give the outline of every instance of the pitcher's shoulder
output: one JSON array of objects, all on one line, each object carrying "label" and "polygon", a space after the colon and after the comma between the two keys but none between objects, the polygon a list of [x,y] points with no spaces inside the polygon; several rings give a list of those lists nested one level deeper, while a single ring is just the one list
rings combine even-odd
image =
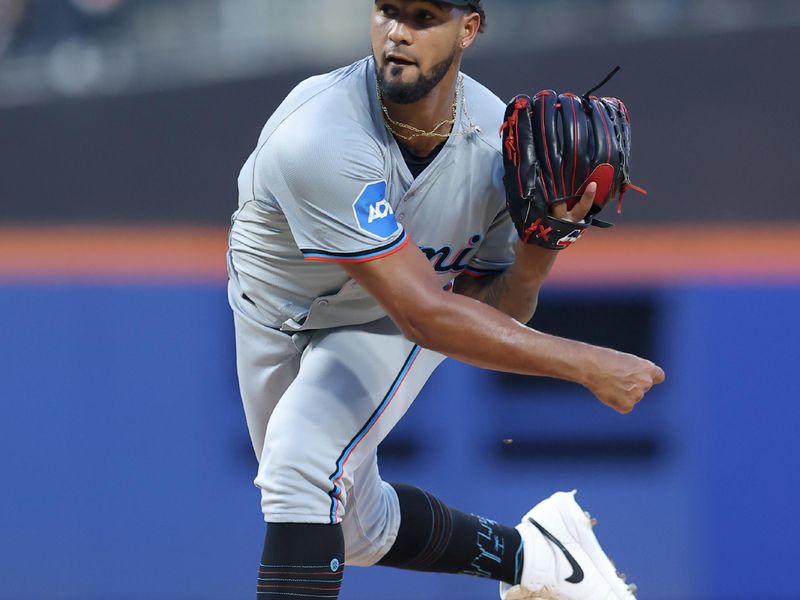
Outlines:
[{"label": "pitcher's shoulder", "polygon": [[334,125],[338,123],[359,122],[363,123],[371,120],[369,92],[370,70],[370,59],[363,59],[352,64],[322,75],[313,76],[300,83],[284,100],[286,118],[301,118],[323,124],[330,123]]},{"label": "pitcher's shoulder", "polygon": [[259,161],[272,161],[275,154],[296,154],[307,156],[349,153],[357,150],[368,156],[373,155],[382,156],[383,152],[379,135],[371,113],[369,92],[370,70],[369,59],[364,59],[346,67],[307,79],[295,88],[269,120],[260,138],[258,147]]},{"label": "pitcher's shoulder", "polygon": [[501,141],[499,133],[503,120],[506,103],[488,88],[476,80],[464,74],[464,85],[465,103],[469,119],[480,129],[479,138],[499,153],[501,149]]}]

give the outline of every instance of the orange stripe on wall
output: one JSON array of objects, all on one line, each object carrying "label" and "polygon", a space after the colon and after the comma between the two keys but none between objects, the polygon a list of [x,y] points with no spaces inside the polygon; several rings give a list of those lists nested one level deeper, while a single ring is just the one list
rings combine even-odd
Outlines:
[{"label": "orange stripe on wall", "polygon": [[177,227],[173,228],[89,227],[39,227],[35,228],[0,228],[0,280],[89,280],[115,282],[148,281],[160,282],[179,281],[220,282],[226,278],[225,256],[227,243],[227,228]]},{"label": "orange stripe on wall", "polygon": [[608,282],[616,284],[679,284],[683,282],[763,282],[800,281],[800,225],[762,225],[755,227],[628,227],[621,225],[609,231],[592,229],[575,247],[562,252],[552,274],[550,282],[602,284]]},{"label": "orange stripe on wall", "polygon": [[[717,227],[631,227],[620,225],[609,231],[592,229],[579,243],[561,253],[549,281],[566,285],[669,285],[684,282],[800,281],[800,226]],[[0,280],[19,281],[179,282],[224,283],[227,228],[177,227],[136,228],[132,227],[45,227],[23,228],[0,227]]]}]

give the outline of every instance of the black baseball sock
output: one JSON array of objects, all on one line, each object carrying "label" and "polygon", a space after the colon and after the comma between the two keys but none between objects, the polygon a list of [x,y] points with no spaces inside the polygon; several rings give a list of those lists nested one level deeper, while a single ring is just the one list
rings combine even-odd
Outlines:
[{"label": "black baseball sock", "polygon": [[516,585],[521,575],[523,553],[520,535],[515,529],[478,516],[471,515],[448,507],[434,496],[418,488],[402,484],[392,484],[399,498],[401,511],[401,521],[397,538],[391,549],[378,564],[405,569],[449,573],[459,573],[489,578]]},{"label": "black baseball sock", "polygon": [[344,571],[344,544],[341,525],[272,523],[268,523],[257,586],[257,600],[306,600],[310,597],[332,599],[338,598]]}]

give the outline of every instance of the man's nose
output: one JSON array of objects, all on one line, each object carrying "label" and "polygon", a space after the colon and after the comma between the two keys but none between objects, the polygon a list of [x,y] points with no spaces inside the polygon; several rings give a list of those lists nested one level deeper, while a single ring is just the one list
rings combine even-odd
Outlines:
[{"label": "man's nose", "polygon": [[411,43],[412,39],[410,28],[400,20],[395,20],[389,30],[388,39],[397,45],[405,44],[406,45]]}]

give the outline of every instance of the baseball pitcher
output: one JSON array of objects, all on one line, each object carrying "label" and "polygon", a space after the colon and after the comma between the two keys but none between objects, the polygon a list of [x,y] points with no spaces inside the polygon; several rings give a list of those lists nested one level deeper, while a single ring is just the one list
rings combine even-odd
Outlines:
[{"label": "baseball pitcher", "polygon": [[[632,599],[634,591],[618,575],[593,534],[591,522],[570,493],[560,492],[539,503],[514,527],[453,509],[431,494],[410,485],[382,481],[375,450],[407,410],[434,369],[446,356],[492,370],[559,378],[583,385],[610,408],[626,414],[664,374],[658,366],[639,357],[544,334],[525,326],[534,313],[540,289],[559,252],[576,242],[587,227],[598,224],[597,211],[629,188],[630,119],[619,100],[544,91],[505,103],[460,70],[462,57],[487,23],[482,0],[375,0],[371,16],[372,57],[298,84],[270,118],[239,176],[239,208],[233,215],[228,254],[229,298],[235,321],[238,375],[248,428],[259,464],[256,480],[267,528],[257,585],[258,600],[337,599],[346,565],[377,565],[490,577],[500,582],[500,598]],[[488,548],[476,542],[481,539],[495,540]]]}]

